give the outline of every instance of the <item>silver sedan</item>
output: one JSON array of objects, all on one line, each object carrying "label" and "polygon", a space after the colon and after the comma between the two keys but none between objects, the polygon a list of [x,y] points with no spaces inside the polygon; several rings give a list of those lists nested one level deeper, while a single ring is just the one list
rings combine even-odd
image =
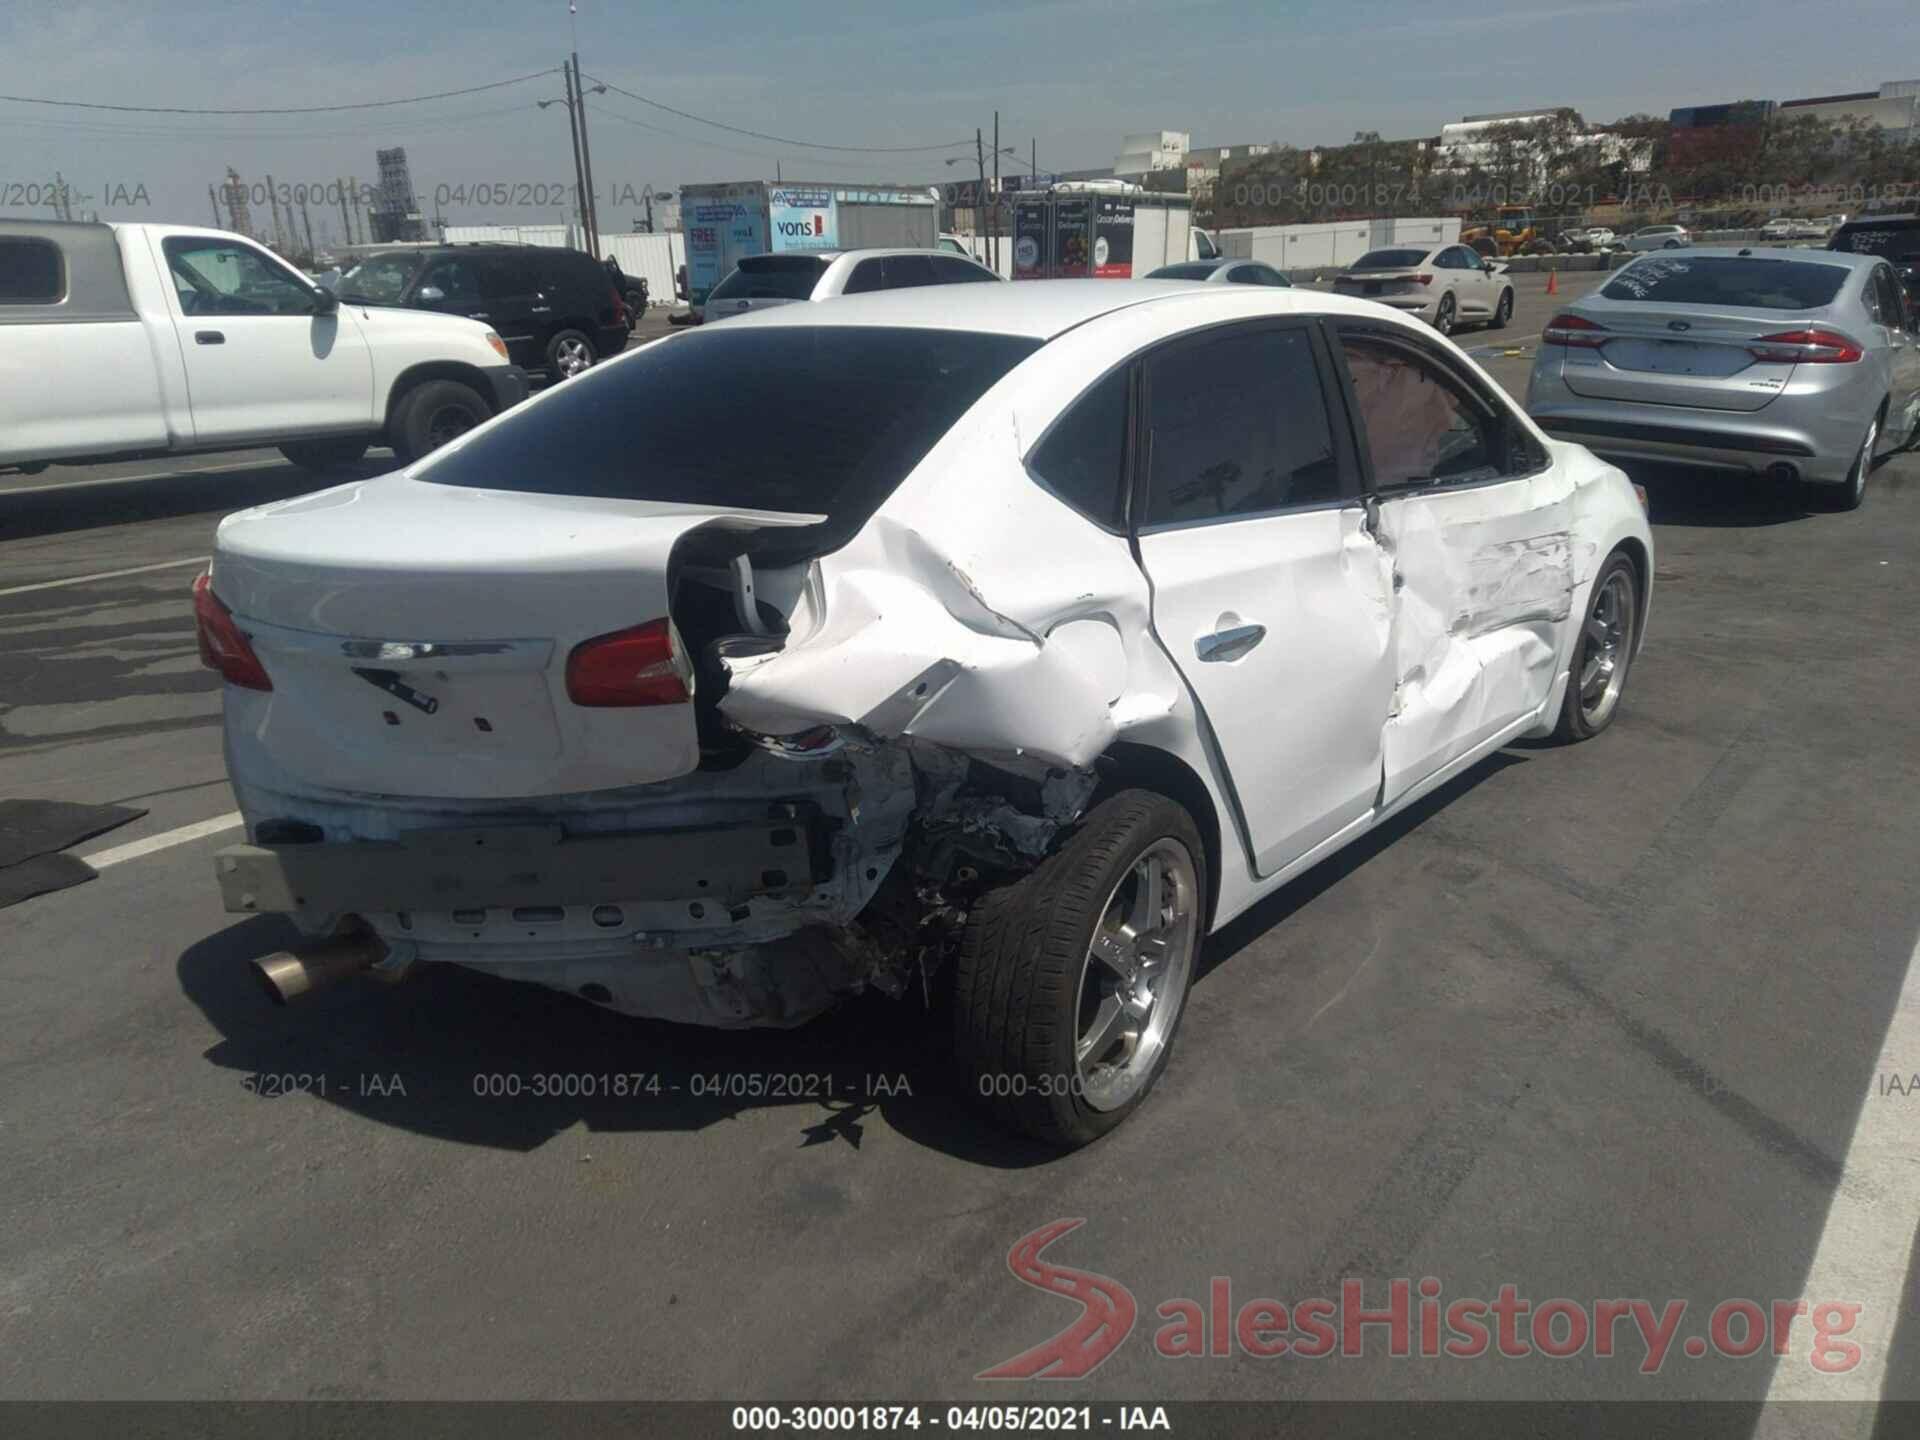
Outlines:
[{"label": "silver sedan", "polygon": [[1705,248],[1642,257],[1615,273],[1605,286],[1569,306],[1548,323],[1531,373],[1526,409],[1547,432],[1619,460],[1669,461],[1809,482],[1821,500],[1845,510],[1859,506],[1876,457],[1912,442],[1920,430],[1920,325],[1904,304],[1895,273],[1885,256],[1787,249]]},{"label": "silver sedan", "polygon": [[1241,258],[1202,260],[1174,263],[1155,269],[1143,278],[1151,280],[1184,280],[1208,283],[1225,283],[1291,287],[1292,283],[1286,274],[1258,260]]}]

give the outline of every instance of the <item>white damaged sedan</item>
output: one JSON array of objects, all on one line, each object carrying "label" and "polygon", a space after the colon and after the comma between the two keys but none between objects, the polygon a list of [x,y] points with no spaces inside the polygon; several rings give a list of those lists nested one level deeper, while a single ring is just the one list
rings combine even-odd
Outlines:
[{"label": "white damaged sedan", "polygon": [[714,1026],[795,1025],[858,989],[949,986],[960,1058],[1009,1123],[1062,1145],[1087,1143],[1137,1107],[1165,1066],[1205,935],[1496,748],[1523,735],[1586,739],[1614,719],[1646,621],[1654,557],[1644,509],[1623,474],[1577,445],[1549,440],[1452,343],[1380,306],[1295,289],[1065,281],[886,293],[778,310],[648,345],[508,412],[405,471],[229,516],[195,598],[203,656],[224,675],[227,762],[249,835],[215,862],[228,910],[286,913],[313,942],[261,964],[282,999],[345,973],[447,962],[542,984],[627,1013]]}]

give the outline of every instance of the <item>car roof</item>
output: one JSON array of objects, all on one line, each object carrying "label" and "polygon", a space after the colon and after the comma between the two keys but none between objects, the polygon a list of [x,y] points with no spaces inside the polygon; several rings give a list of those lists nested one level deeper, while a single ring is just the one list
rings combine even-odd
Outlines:
[{"label": "car roof", "polygon": [[1333,314],[1399,318],[1379,304],[1303,288],[1205,286],[1183,280],[1106,281],[1092,278],[1017,282],[993,286],[923,286],[837,297],[821,304],[774,307],[727,319],[727,329],[752,325],[839,325],[936,329],[1049,339],[1095,319],[1140,305],[1224,303],[1223,296],[1235,296],[1248,315]]}]

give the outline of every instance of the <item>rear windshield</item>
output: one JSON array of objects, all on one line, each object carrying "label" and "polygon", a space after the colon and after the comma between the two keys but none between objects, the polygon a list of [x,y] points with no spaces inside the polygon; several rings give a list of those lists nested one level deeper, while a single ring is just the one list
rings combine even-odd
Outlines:
[{"label": "rear windshield", "polygon": [[1622,270],[1601,292],[1605,299],[1791,311],[1820,308],[1830,305],[1851,272],[1841,265],[1752,257],[1666,257],[1636,262]]},{"label": "rear windshield", "polygon": [[1920,219],[1907,218],[1899,220],[1861,223],[1842,227],[1832,238],[1829,248],[1836,251],[1882,255],[1891,258],[1901,258],[1920,251]]},{"label": "rear windshield", "polygon": [[1411,268],[1418,265],[1425,259],[1428,252],[1422,249],[1381,249],[1364,254],[1351,268],[1355,270]]},{"label": "rear windshield", "polygon": [[748,257],[710,293],[711,299],[775,299],[808,300],[828,262],[814,256]]},{"label": "rear windshield", "polygon": [[544,494],[657,501],[827,515],[831,537],[815,549],[831,548],[853,534],[953,424],[987,389],[1040,346],[1040,340],[946,330],[803,326],[719,328],[669,338],[571,379],[490,431],[424,465],[417,478],[445,485]]},{"label": "rear windshield", "polygon": [[1207,280],[1218,268],[1216,263],[1210,261],[1168,265],[1152,271],[1145,279]]}]

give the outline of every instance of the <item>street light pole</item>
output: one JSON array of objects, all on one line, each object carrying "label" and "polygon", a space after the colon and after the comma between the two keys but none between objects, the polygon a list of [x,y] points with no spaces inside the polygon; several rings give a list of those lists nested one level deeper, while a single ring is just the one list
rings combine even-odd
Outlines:
[{"label": "street light pole", "polygon": [[580,154],[584,188],[583,194],[589,219],[588,251],[594,258],[599,259],[597,203],[594,196],[587,123],[583,89],[577,51],[571,55]]},{"label": "street light pole", "polygon": [[990,228],[990,251],[993,267],[997,270],[999,261],[998,230],[998,199],[1000,191],[1000,141],[999,116],[996,108],[994,112],[994,176]]},{"label": "street light pole", "polygon": [[[585,245],[588,225],[587,194],[581,160],[578,132],[575,127],[574,116],[576,108],[571,66],[562,66],[566,90],[565,104],[569,123],[569,133],[576,179],[576,194],[583,241]],[[540,108],[546,108],[553,101],[540,101]]]}]

